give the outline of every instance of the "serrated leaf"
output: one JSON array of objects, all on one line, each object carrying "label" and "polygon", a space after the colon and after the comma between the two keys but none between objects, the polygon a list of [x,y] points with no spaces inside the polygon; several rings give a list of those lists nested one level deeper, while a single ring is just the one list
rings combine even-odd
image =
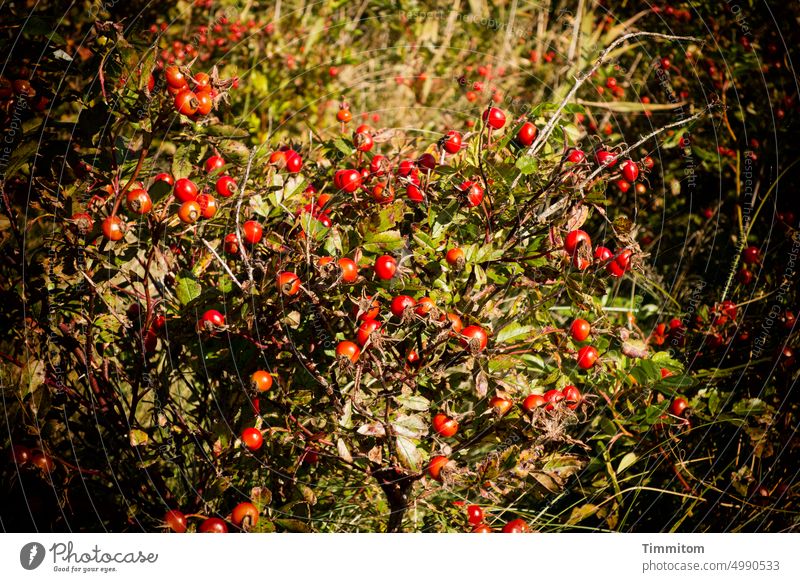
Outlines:
[{"label": "serrated leaf", "polygon": [[518,341],[530,336],[534,329],[532,326],[526,325],[522,325],[516,322],[512,322],[501,329],[496,338],[496,343],[504,343],[513,340]]},{"label": "serrated leaf", "polygon": [[523,359],[518,357],[501,354],[502,355],[492,356],[489,362],[489,370],[492,372],[503,370],[520,368],[525,366],[525,363]]},{"label": "serrated leaf", "polygon": [[396,448],[399,460],[404,467],[410,471],[415,472],[420,472],[423,461],[422,455],[413,440],[403,436],[397,436],[396,441]]},{"label": "serrated leaf", "polygon": [[202,287],[200,283],[192,273],[185,271],[178,277],[175,286],[175,291],[179,301],[182,305],[186,305],[201,295],[202,291]]},{"label": "serrated leaf", "polygon": [[661,379],[660,368],[650,360],[638,360],[637,365],[630,370],[631,375],[635,378],[637,382],[644,385],[651,384]]},{"label": "serrated leaf", "polygon": [[194,169],[194,166],[197,161],[197,154],[195,146],[191,143],[182,145],[178,148],[173,156],[172,163],[172,173],[175,179],[186,178],[190,177]]},{"label": "serrated leaf", "polygon": [[429,254],[435,253],[437,249],[437,246],[431,238],[425,233],[420,231],[414,232],[413,238],[415,242],[419,247],[423,247],[423,250]]},{"label": "serrated leaf", "polygon": [[365,236],[363,248],[367,252],[378,252],[396,250],[404,247],[406,243],[399,230],[390,230]]},{"label": "serrated leaf", "polygon": [[397,435],[412,438],[416,438],[424,436],[428,433],[428,424],[423,418],[418,415],[411,415],[399,414],[392,423],[392,428]]},{"label": "serrated leaf", "polygon": [[682,368],[681,364],[676,360],[670,356],[670,352],[665,351],[654,352],[651,358],[652,361],[662,366],[662,367],[666,367],[672,370],[678,370]]},{"label": "serrated leaf", "polygon": [[535,173],[538,169],[538,162],[535,157],[523,155],[518,158],[514,166],[521,171],[519,172],[523,175],[529,175]]},{"label": "serrated leaf", "polygon": [[405,210],[405,203],[400,199],[389,205],[385,206],[379,211],[370,215],[368,219],[358,224],[358,231],[365,237],[370,233],[381,233],[387,231],[396,225],[403,217]]},{"label": "serrated leaf", "polygon": [[350,156],[354,153],[355,149],[354,147],[341,138],[337,138],[332,141],[334,147],[346,156]]},{"label": "serrated leaf", "polygon": [[[218,145],[218,149],[225,159],[240,164],[247,162],[250,155],[250,149],[242,142],[231,140],[223,140]],[[240,184],[240,187],[244,187],[244,184]]]},{"label": "serrated leaf", "polygon": [[423,412],[430,409],[430,401],[421,395],[413,394],[409,395],[403,395],[395,397],[395,401],[400,405],[411,410]]}]

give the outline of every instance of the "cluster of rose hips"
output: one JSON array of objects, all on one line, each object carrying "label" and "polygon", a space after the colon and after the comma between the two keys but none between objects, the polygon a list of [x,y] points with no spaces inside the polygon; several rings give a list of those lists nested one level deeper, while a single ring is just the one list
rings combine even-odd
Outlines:
[{"label": "cluster of rose hips", "polygon": [[687,9],[678,9],[669,4],[661,6],[657,5],[653,5],[651,9],[653,13],[669,17],[681,22],[690,22],[692,19],[692,13]]},{"label": "cluster of rose hips", "polygon": [[[334,185],[340,192],[351,193],[362,191],[376,202],[386,205],[395,199],[395,185],[404,188],[407,199],[414,203],[424,203],[426,199],[424,178],[428,177],[438,166],[437,158],[431,153],[424,153],[415,160],[404,159],[398,164],[396,172],[392,172],[392,166],[389,159],[379,154],[373,155],[368,165],[360,168],[348,168],[335,170],[333,180]],[[478,180],[465,180],[457,189],[457,193],[466,207],[471,208],[479,206],[483,200],[484,190]],[[372,128],[365,124],[360,124],[353,133],[353,141],[359,155],[371,151],[375,144]],[[461,132],[451,130],[442,137],[438,144],[443,155],[458,153],[463,147]],[[500,129],[505,123],[505,116],[499,109],[491,108],[492,114],[488,124],[490,128]],[[531,144],[537,132],[533,124],[526,124],[519,132],[525,145]],[[337,113],[337,119],[343,127],[352,120],[352,114],[347,104],[342,104]]]},{"label": "cluster of rose hips", "polygon": [[[490,525],[486,523],[484,511],[479,505],[472,504],[467,506],[466,505],[467,522],[472,533],[493,533],[494,531]],[[502,529],[502,533],[528,533],[531,531],[529,525],[522,519],[517,518],[506,523]],[[464,502],[458,501],[453,504],[459,507],[465,506]]]},{"label": "cluster of rose hips", "polygon": [[[599,95],[604,95],[607,89],[615,98],[624,98],[625,94],[625,89],[618,81],[616,77],[612,76],[607,76],[604,84],[599,84],[594,87]],[[595,76],[600,73],[595,72]]]},{"label": "cluster of rose hips", "polygon": [[759,248],[751,245],[743,249],[741,255],[742,267],[738,270],[736,275],[739,282],[745,285],[749,284],[753,281],[754,277],[752,270],[761,263],[761,252]]},{"label": "cluster of rose hips", "polygon": [[[499,103],[502,101],[503,95],[498,87],[490,83],[490,79],[502,77],[505,73],[505,67],[498,67],[494,68],[490,65],[481,65],[474,67],[468,64],[465,68],[465,73],[458,77],[457,82],[465,91],[464,95],[467,101],[474,102],[480,99],[485,101],[481,94],[486,93],[490,93],[492,102]],[[469,80],[471,76],[475,80]]]},{"label": "cluster of rose hips", "polygon": [[[234,507],[229,517],[230,523],[245,532],[253,528],[259,521],[259,510],[253,503],[246,501],[238,504]],[[164,526],[175,533],[185,533],[188,528],[188,516],[179,510],[171,509],[166,512],[163,518]],[[206,517],[196,530],[201,533],[228,533],[229,529],[226,521],[218,517]]]},{"label": "cluster of rose hips", "polygon": [[214,107],[217,90],[214,86],[211,78],[207,73],[201,72],[193,75],[189,69],[175,65],[170,65],[164,69],[164,77],[168,93],[173,96],[175,109],[181,114],[192,119],[196,120],[209,114]]},{"label": "cluster of rose hips", "polygon": [[[368,167],[337,170],[334,175],[334,184],[341,192],[354,193],[360,189],[364,191],[376,202],[385,204],[393,201],[395,194],[394,184],[398,184],[405,189],[406,198],[412,203],[424,203],[426,199],[424,178],[436,169],[439,163],[432,153],[424,153],[415,160],[404,160],[399,163],[395,175],[392,175],[390,162],[387,158],[379,154],[373,156]],[[473,208],[481,205],[484,197],[484,188],[478,179],[464,180],[456,189],[457,194],[467,208]],[[442,156],[457,154],[464,146],[461,132],[450,130],[437,142]],[[354,143],[358,152],[362,153],[371,151],[374,145],[371,127],[362,124],[354,131]],[[490,132],[502,128],[506,122],[505,114],[498,108],[491,107],[484,112],[483,120]],[[528,146],[532,144],[537,134],[536,126],[530,122],[526,122],[519,128],[515,141],[519,146]],[[346,106],[342,106],[337,114],[337,118],[343,125],[352,120],[352,115]],[[369,184],[373,178],[379,179],[375,184]]]},{"label": "cluster of rose hips", "polygon": [[[247,21],[231,20],[224,16],[220,16],[210,25],[200,25],[189,31],[190,41],[186,42],[176,39],[166,43],[159,54],[161,65],[178,64],[196,59],[202,62],[206,62],[217,56],[214,62],[220,62],[220,58],[224,58],[229,51],[231,46],[240,42],[247,36],[258,34],[271,34],[274,29],[273,23],[265,23],[252,19]],[[167,32],[169,25],[165,22],[151,25],[149,31],[154,37]],[[183,35],[187,34],[182,30]]]},{"label": "cluster of rose hips", "polygon": [[599,267],[604,267],[609,276],[620,278],[630,269],[633,252],[629,249],[623,249],[615,253],[604,246],[598,246],[592,252],[592,243],[591,238],[585,231],[577,229],[568,233],[564,240],[563,247],[571,261],[572,266],[578,270],[583,271],[587,269],[593,264]]},{"label": "cluster of rose hips", "polygon": [[540,60],[540,53],[536,50],[530,50],[528,54],[528,59],[531,63],[536,64],[540,62],[547,63],[558,62],[557,59],[558,56],[556,52],[551,50],[545,51]]},{"label": "cluster of rose hips", "polygon": [[10,461],[20,469],[24,467],[32,467],[40,471],[46,476],[56,470],[56,463],[52,456],[38,448],[30,448],[26,446],[17,444],[13,444],[10,451]]},{"label": "cluster of rose hips", "polygon": [[14,71],[14,75],[4,76],[0,76],[0,111],[7,116],[12,116],[14,111],[18,104],[19,100],[24,100],[29,108],[35,111],[42,112],[47,106],[49,102],[48,98],[38,92],[31,81],[32,73],[26,68],[21,68]]},{"label": "cluster of rose hips", "polygon": [[[174,197],[180,204],[177,210],[177,217],[185,224],[193,224],[201,219],[212,219],[218,211],[218,202],[210,191],[201,191],[197,184],[190,178],[175,179],[170,173],[162,172],[154,177],[153,184],[162,183],[172,187]],[[204,167],[209,179],[215,182],[214,189],[217,194],[225,198],[229,197],[238,191],[236,183],[229,175],[220,173],[226,168],[226,161],[219,155],[213,155],[206,160]],[[135,182],[125,195],[125,206],[130,215],[145,216],[151,213],[153,206],[150,194],[141,182]],[[125,234],[125,223],[119,216],[110,215],[102,223],[102,232],[106,239],[113,241],[121,240]],[[80,232],[87,233],[92,230],[93,222],[88,213],[78,213],[72,216],[72,222],[76,224]]]},{"label": "cluster of rose hips", "polygon": [[[392,299],[390,307],[391,314],[403,323],[412,319],[429,323],[440,329],[447,329],[451,337],[458,339],[462,347],[472,354],[477,354],[486,349],[488,342],[488,335],[485,329],[478,325],[464,326],[460,316],[454,312],[445,312],[437,308],[434,300],[426,295],[417,299],[401,293]],[[346,340],[339,343],[336,348],[336,356],[346,366],[354,364],[359,360],[363,349],[372,344],[381,346],[383,330],[379,318],[380,309],[378,304],[368,296],[366,309],[359,308],[356,315],[359,325],[356,334],[356,342]],[[384,255],[375,260],[373,270],[378,280],[387,281],[393,279],[399,270],[396,259],[390,255]],[[458,423],[443,417],[434,417],[434,428],[441,426],[443,436],[452,436],[457,431]],[[344,265],[339,264],[343,280],[356,281],[358,270],[356,264],[348,262]],[[407,364],[413,367],[421,365],[419,354],[414,350],[410,350],[406,356]],[[449,252],[451,261],[456,254]],[[455,260],[463,264],[463,257]]]},{"label": "cluster of rose hips", "polygon": [[[413,202],[423,202],[426,181],[439,162],[434,154],[426,153],[413,160],[402,160],[394,170],[388,159],[379,154],[372,155],[368,167],[333,169],[333,184],[339,192],[354,194],[359,191],[367,192],[378,204],[393,200],[392,182],[405,186],[408,198]],[[439,309],[432,298],[425,296],[416,298],[402,293],[391,298],[390,314],[402,323],[413,319],[436,327],[447,337],[459,340],[462,348],[475,356],[487,348],[489,333],[479,325],[465,326],[457,313]],[[380,317],[380,304],[368,294],[357,307],[355,338],[339,342],[334,352],[343,369],[349,369],[358,363],[363,351],[373,347],[380,350],[386,328]],[[576,386],[570,385],[560,390],[549,390],[543,395],[529,394],[522,404],[523,411],[530,414],[540,407],[547,413],[562,405],[574,411],[584,399]],[[331,275],[340,284],[354,284],[363,278],[358,263],[359,254],[356,258],[323,256],[316,259],[317,270],[325,277]],[[567,235],[564,247],[574,264],[582,270],[589,267],[583,260],[583,254],[593,255],[591,240],[585,232],[577,230]],[[631,251],[626,248],[615,255],[604,247],[597,247],[595,258],[612,276],[621,277],[630,267]],[[384,254],[374,260],[371,273],[377,283],[402,279],[404,269],[392,254]],[[311,185],[306,191],[313,199],[298,211],[300,216],[308,215],[329,227],[331,220],[325,209],[331,198],[328,194],[319,195]],[[467,209],[482,205],[485,192],[478,180],[465,180],[455,190]],[[303,161],[295,150],[284,148],[270,155],[270,166],[293,173],[300,170]],[[445,410],[434,413],[432,423],[434,432],[445,439],[458,434],[459,420]],[[276,273],[276,287],[284,297],[296,296],[302,287],[300,278],[292,270]],[[375,142],[371,128],[362,124],[353,132],[353,141],[359,158],[374,148]],[[464,147],[462,134],[450,130],[437,142],[442,158],[459,153]],[[212,334],[225,328],[225,318],[219,311],[211,309],[204,313],[199,322],[200,329]],[[491,106],[483,113],[483,121],[489,132],[502,129],[506,123],[505,113]],[[576,362],[581,369],[588,370],[594,366],[598,358],[598,350],[589,344],[578,348]],[[264,230],[257,221],[249,220],[242,225],[243,242],[249,245],[259,244]],[[263,432],[249,426],[241,434],[241,443],[254,452],[263,445]],[[526,147],[532,144],[537,134],[535,125],[525,121],[518,130],[515,139],[519,146]],[[591,326],[584,320],[576,320],[569,330],[574,342],[585,342],[591,333]],[[452,268],[463,268],[466,258],[462,248],[450,247],[443,258]],[[441,480],[441,471],[451,461],[445,456],[437,455],[430,460],[427,471],[432,478]],[[504,415],[512,406],[511,401],[498,396],[490,400],[490,407]],[[631,162],[622,164],[621,173],[626,178],[636,182],[639,174],[639,166]],[[225,251],[236,256],[240,241],[232,233],[225,238]],[[613,154],[605,150],[597,154],[598,164],[611,167],[617,162]],[[260,370],[253,378],[253,386],[271,386],[271,376]],[[343,128],[353,119],[349,107],[341,107],[336,115]],[[415,349],[406,353],[406,365],[417,368],[422,361]],[[574,148],[568,155],[568,162],[583,163],[586,155]]]},{"label": "cluster of rose hips", "polygon": [[[542,394],[529,394],[520,405],[526,414],[534,414],[538,409],[549,413],[564,405],[570,410],[576,410],[585,399],[578,388],[573,385],[568,385],[561,389],[551,389]],[[432,424],[435,432],[441,437],[450,438],[457,434],[459,427],[458,420],[443,412],[439,412],[434,415]],[[452,462],[446,455],[435,455],[428,461],[427,472],[430,477],[438,481],[443,480],[442,471]],[[576,318],[571,325],[569,335],[576,342],[584,342],[591,335],[591,325],[585,320]],[[593,367],[598,357],[598,351],[592,346],[583,346],[578,350],[577,363],[580,368],[589,369]],[[489,405],[499,417],[505,416],[513,406],[513,402],[509,398],[497,395],[489,399]],[[414,305],[408,296],[401,296],[395,299],[398,303],[397,308],[393,305],[393,313],[407,313],[407,309],[413,309]],[[481,350],[485,345],[484,331],[480,328],[469,334],[473,336],[472,341],[479,341],[477,345]],[[469,330],[465,328],[462,332],[463,336]]]},{"label": "cluster of rose hips", "polygon": [[[627,193],[635,183],[637,187],[637,193],[644,194],[644,186],[636,182],[642,173],[650,171],[654,166],[654,160],[649,156],[647,156],[638,163],[629,159],[625,160],[620,163],[618,174],[613,174],[610,178],[622,193]],[[616,155],[610,151],[605,149],[601,149],[596,152],[595,157],[597,164],[602,167],[611,168],[615,167],[618,161]]]}]

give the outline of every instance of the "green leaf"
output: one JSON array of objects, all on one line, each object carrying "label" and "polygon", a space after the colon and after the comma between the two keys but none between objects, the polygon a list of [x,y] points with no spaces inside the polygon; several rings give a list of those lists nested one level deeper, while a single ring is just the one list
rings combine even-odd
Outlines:
[{"label": "green leaf", "polygon": [[[250,149],[243,143],[239,141],[229,140],[225,140],[218,143],[218,148],[225,159],[240,164],[246,163],[250,155]],[[240,184],[239,187],[244,187],[244,184]]]},{"label": "green leaf", "polygon": [[660,368],[650,360],[638,360],[637,365],[630,370],[631,375],[636,379],[639,384],[646,385],[654,383],[660,379]]},{"label": "green leaf", "polygon": [[400,405],[411,410],[423,412],[430,409],[430,401],[421,395],[413,394],[408,395],[403,395],[395,397],[395,401]]},{"label": "green leaf", "polygon": [[399,414],[392,423],[393,428],[395,433],[401,436],[412,438],[418,438],[428,434],[428,422],[418,415],[411,415]]},{"label": "green leaf", "polygon": [[631,466],[635,463],[638,459],[637,455],[632,452],[628,452],[628,453],[624,455],[617,468],[616,472],[618,475]]},{"label": "green leaf", "polygon": [[413,440],[403,436],[397,436],[396,441],[396,448],[399,460],[404,467],[413,472],[420,472],[423,460],[422,455]]},{"label": "green leaf", "polygon": [[158,51],[154,50],[149,50],[143,59],[140,68],[139,66],[138,88],[141,92],[148,85],[151,75],[155,69],[156,62],[158,57]]},{"label": "green leaf", "polygon": [[413,238],[415,242],[418,246],[423,247],[424,251],[429,254],[434,254],[437,250],[437,246],[434,242],[426,233],[420,231],[414,232]]},{"label": "green leaf", "polygon": [[513,369],[519,369],[525,366],[525,363],[523,359],[519,357],[500,354],[502,355],[493,356],[489,361],[489,368],[490,372],[494,372],[502,370]]},{"label": "green leaf", "polygon": [[383,232],[365,235],[364,251],[376,253],[383,251],[401,249],[405,244],[405,240],[402,236],[399,230],[391,230]]},{"label": "green leaf", "polygon": [[172,191],[172,188],[168,182],[160,180],[151,185],[148,191],[151,198],[152,203],[155,204],[161,200],[169,193]]},{"label": "green leaf", "polygon": [[518,158],[515,165],[520,171],[522,175],[529,175],[535,173],[538,169],[538,162],[535,157],[523,155]]},{"label": "green leaf", "polygon": [[4,172],[5,178],[10,178],[24,165],[32,161],[39,148],[39,142],[31,140],[33,141],[27,141],[16,147]]},{"label": "green leaf", "polygon": [[343,154],[346,156],[350,156],[354,153],[355,149],[352,145],[347,142],[342,138],[336,138],[333,142],[333,146]]},{"label": "green leaf", "polygon": [[663,392],[673,393],[676,391],[681,391],[691,387],[697,383],[695,379],[683,374],[679,374],[662,379],[657,383],[656,388]]},{"label": "green leaf", "polygon": [[175,287],[176,294],[182,305],[186,305],[198,297],[199,297],[202,292],[202,286],[195,276],[191,272],[185,271],[178,277]]},{"label": "green leaf", "polygon": [[176,151],[173,157],[172,164],[172,173],[175,179],[186,178],[190,177],[193,172],[195,163],[198,161],[197,151],[193,143],[181,145]]},{"label": "green leaf", "polygon": [[708,405],[709,411],[712,416],[716,416],[716,415],[720,408],[720,398],[719,394],[717,390],[713,390],[709,392],[708,399]]},{"label": "green leaf", "polygon": [[405,204],[402,200],[398,200],[390,205],[383,207],[377,214],[373,214],[366,220],[359,223],[358,228],[359,232],[365,237],[372,233],[379,233],[387,231],[396,225],[403,217],[405,210]]},{"label": "green leaf", "polygon": [[526,325],[522,325],[517,322],[512,322],[501,329],[496,338],[496,343],[504,343],[513,340],[518,341],[530,336],[532,331],[534,330],[533,326]]},{"label": "green leaf", "polygon": [[37,359],[29,359],[23,369],[21,377],[20,396],[24,399],[27,395],[32,393],[40,387],[45,382],[46,372],[45,362]]},{"label": "green leaf", "polygon": [[582,105],[575,103],[566,104],[563,110],[562,109],[563,113],[572,114],[581,113],[585,113],[585,109]]},{"label": "green leaf", "polygon": [[654,352],[651,358],[653,362],[661,366],[669,369],[674,371],[677,370],[681,370],[682,366],[679,361],[676,360],[670,356],[670,352],[665,351]]},{"label": "green leaf", "polygon": [[224,294],[230,293],[233,289],[233,281],[230,276],[226,274],[222,274],[219,278],[218,283],[218,290]]},{"label": "green leaf", "polygon": [[760,415],[764,414],[769,408],[765,402],[757,398],[752,398],[739,401],[735,403],[732,409],[733,413],[739,416]]}]

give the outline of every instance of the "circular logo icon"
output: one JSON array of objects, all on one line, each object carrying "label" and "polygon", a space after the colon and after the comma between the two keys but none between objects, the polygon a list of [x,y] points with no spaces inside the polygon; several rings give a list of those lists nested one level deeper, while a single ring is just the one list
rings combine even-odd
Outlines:
[{"label": "circular logo icon", "polygon": [[39,567],[42,563],[45,557],[45,549],[43,545],[37,542],[30,542],[23,546],[20,552],[20,562],[23,568],[27,570],[33,570]]}]

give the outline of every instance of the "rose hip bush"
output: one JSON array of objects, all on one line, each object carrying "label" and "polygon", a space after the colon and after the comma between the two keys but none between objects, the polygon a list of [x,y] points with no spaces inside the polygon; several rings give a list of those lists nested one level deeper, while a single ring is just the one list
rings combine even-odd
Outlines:
[{"label": "rose hip bush", "polygon": [[[2,517],[7,529],[193,531],[489,531],[789,529],[797,527],[795,353],[797,218],[779,190],[792,166],[778,174],[766,163],[793,134],[791,124],[770,129],[754,71],[763,72],[781,120],[796,116],[796,97],[782,86],[784,56],[765,21],[752,17],[759,47],[724,39],[713,50],[703,42],[706,22],[681,6],[606,15],[601,2],[578,18],[553,10],[550,25],[535,40],[513,33],[502,58],[486,56],[497,39],[474,18],[460,21],[449,46],[428,55],[400,39],[422,37],[433,15],[375,5],[380,24],[354,21],[355,9],[322,5],[316,14],[240,11],[229,3],[183,2],[166,18],[130,7],[103,7],[95,23],[73,13],[69,27],[52,34],[44,14],[25,25],[19,12],[2,40],[11,53],[1,83],[7,155],[3,186],[3,393],[8,432]],[[362,47],[390,47],[367,63],[351,45],[339,46],[340,27]],[[362,70],[377,66],[391,85],[375,87]],[[729,13],[711,21],[718,32],[737,20]],[[584,45],[571,48],[573,27],[584,27]],[[750,56],[763,44],[765,61]],[[468,40],[485,50],[466,53]]]}]

